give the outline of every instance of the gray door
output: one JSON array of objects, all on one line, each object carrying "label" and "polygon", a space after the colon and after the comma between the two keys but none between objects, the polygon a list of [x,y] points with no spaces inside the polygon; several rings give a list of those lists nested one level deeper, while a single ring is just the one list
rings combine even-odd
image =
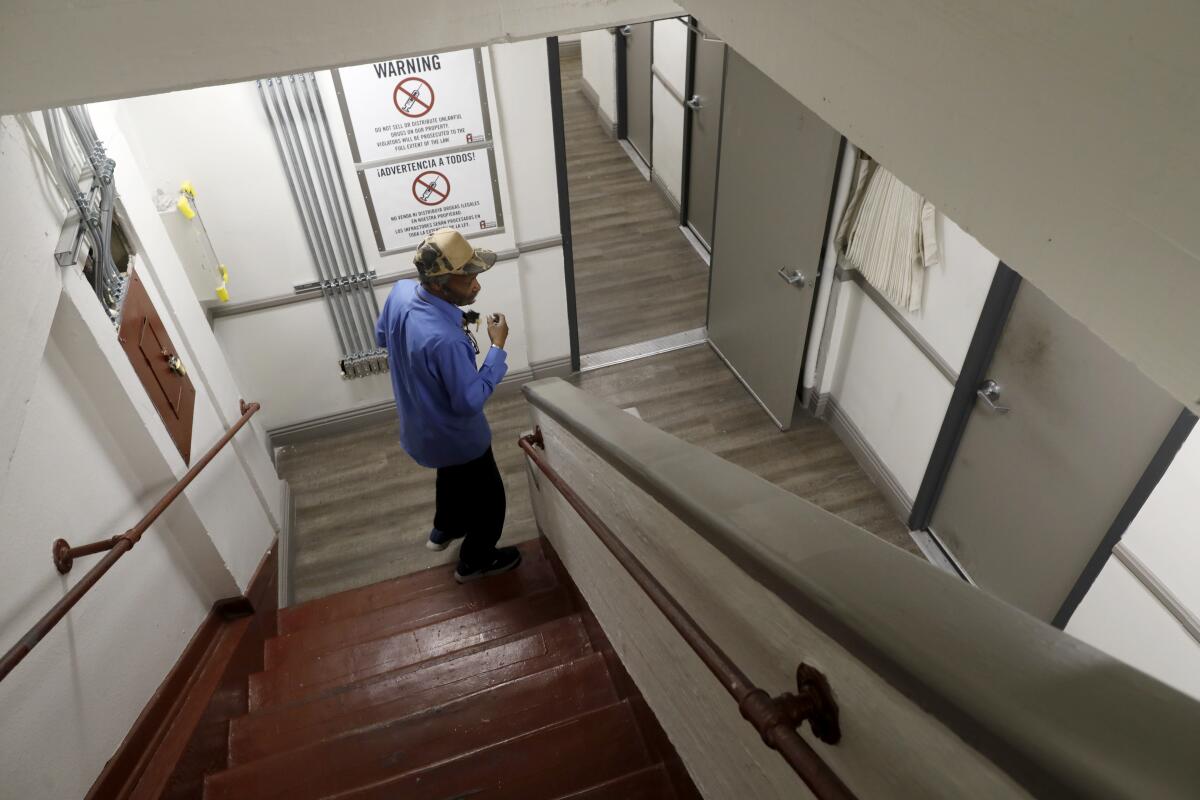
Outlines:
[{"label": "gray door", "polygon": [[716,179],[722,98],[725,45],[718,41],[708,41],[692,31],[695,42],[692,81],[692,96],[688,101],[688,122],[691,134],[688,169],[687,222],[694,234],[711,250],[715,205]]},{"label": "gray door", "polygon": [[632,145],[648,166],[652,164],[651,144],[652,140],[652,79],[653,23],[644,23],[625,26],[619,30],[625,38],[626,90],[626,140]]},{"label": "gray door", "polygon": [[931,527],[978,586],[1045,621],[1054,617],[1182,410],[1176,401],[1028,282],[1022,282],[990,366],[988,381],[971,414],[933,515]]},{"label": "gray door", "polygon": [[797,394],[814,289],[820,261],[840,141],[840,134],[728,47],[723,100],[723,115],[712,260],[708,325],[709,341],[782,429],[790,427]]}]

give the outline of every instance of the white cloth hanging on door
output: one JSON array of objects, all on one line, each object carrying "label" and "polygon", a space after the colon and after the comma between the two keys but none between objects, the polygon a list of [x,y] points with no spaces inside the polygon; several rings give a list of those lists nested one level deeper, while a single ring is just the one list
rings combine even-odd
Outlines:
[{"label": "white cloth hanging on door", "polygon": [[860,271],[866,280],[899,307],[911,311],[920,310],[924,289],[925,270],[939,261],[934,207],[881,166],[866,157],[859,162],[855,189],[839,231],[839,246],[847,264]]}]

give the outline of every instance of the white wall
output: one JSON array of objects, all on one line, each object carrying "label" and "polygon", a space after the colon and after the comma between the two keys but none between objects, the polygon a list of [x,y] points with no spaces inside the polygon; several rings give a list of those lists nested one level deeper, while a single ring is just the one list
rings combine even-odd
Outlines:
[{"label": "white wall", "polygon": [[686,75],[687,27],[681,19],[674,18],[653,22],[653,64],[657,71],[652,80],[652,169],[677,205],[681,197],[683,162],[684,107],[676,95],[682,96],[686,87]]},{"label": "white wall", "polygon": [[[156,183],[171,188],[186,178],[196,185],[207,229],[220,258],[231,268],[231,301],[235,302],[292,294],[294,284],[314,280],[317,275],[257,91],[251,82],[117,102],[117,117]],[[263,425],[273,428],[389,401],[392,392],[386,374],[344,381],[336,372],[339,353],[329,312],[320,298],[297,304],[215,319],[214,330],[242,385],[263,403]],[[557,187],[545,42],[539,40],[488,47],[484,60],[505,230],[473,240],[476,245],[500,251],[559,236]],[[569,357],[561,246],[537,251],[500,264],[480,280],[484,287],[477,310],[507,313],[512,331],[508,344],[510,372],[518,379],[532,367]],[[410,253],[381,256],[376,249],[329,72],[317,75],[369,269],[385,275],[412,270]],[[376,291],[381,305],[392,285],[381,285]],[[526,292],[536,295],[537,303],[525,303]],[[534,343],[527,331],[536,329],[539,339]],[[538,274],[526,278],[526,267]]]},{"label": "white wall", "polygon": [[[868,441],[911,499],[915,498],[953,390],[953,386],[890,318],[851,280],[840,284],[834,327],[820,392],[828,392]],[[943,263],[927,272],[922,310],[900,312],[955,371],[961,367],[999,259],[939,211],[937,225]]]},{"label": "white wall", "polygon": [[[175,530],[160,523],[0,685],[6,723],[0,729],[0,768],[6,797],[82,797],[206,614],[213,599],[197,582],[174,541]],[[13,462],[13,470],[0,495],[0,514],[5,521],[4,558],[0,560],[0,582],[4,587],[0,641],[6,649],[95,562],[95,557],[80,559],[70,576],[59,576],[49,560],[50,542],[60,534],[77,544],[121,531],[135,522],[165,487],[142,483],[92,401],[87,385],[80,381],[54,339],[69,332],[57,329],[45,352]],[[62,492],[57,503],[49,495]]]},{"label": "white wall", "polygon": [[[1118,558],[1111,557],[1068,624],[1067,631],[1180,689],[1200,698],[1200,646]],[[1123,537],[1121,546],[1134,554],[1192,615],[1200,617],[1200,581],[1196,580],[1200,564],[1200,538],[1197,534],[1197,521],[1200,517],[1200,435],[1192,433]]]},{"label": "white wall", "polygon": [[[947,380],[854,282],[841,283],[827,368],[822,385],[854,423],[912,500],[916,495],[953,389]],[[1110,559],[1066,627],[1068,632],[1185,692],[1200,697],[1200,645],[1116,556]],[[1200,518],[1200,436],[1190,437],[1124,536],[1122,546],[1139,558],[1193,615],[1200,616],[1200,583],[1194,578],[1200,565],[1200,537],[1196,537],[1196,520]],[[953,368],[960,369],[998,261],[995,256],[939,211],[937,223],[943,262],[928,272],[922,311],[899,310]]]},{"label": "white wall", "polygon": [[[68,576],[58,575],[49,558],[51,541],[60,536],[77,545],[118,534],[138,519],[187,470],[116,338],[113,327],[77,267],[57,268],[52,253],[65,207],[44,182],[41,164],[12,117],[0,118],[0,235],[7,244],[0,258],[0,276],[12,291],[13,307],[0,316],[6,364],[16,366],[5,382],[0,484],[0,586],[0,648],[8,649],[97,559],[82,557]],[[242,593],[274,536],[278,480],[259,471],[269,458],[250,428],[218,456],[131,551],[24,660],[0,686],[6,724],[0,732],[0,766],[6,797],[76,797],[85,794],[216,599]],[[189,285],[156,218],[135,202],[124,205],[140,250],[136,268],[197,386],[193,452],[206,451],[237,412],[238,389],[223,362],[213,362],[211,337],[190,287],[182,305],[175,288]],[[97,114],[96,123],[117,165],[117,192],[130,199],[147,194],[124,143]]]},{"label": "white wall", "polygon": [[617,123],[618,116],[617,103],[615,38],[613,34],[607,29],[584,32],[581,36],[582,79],[596,93],[600,111],[613,126]]}]

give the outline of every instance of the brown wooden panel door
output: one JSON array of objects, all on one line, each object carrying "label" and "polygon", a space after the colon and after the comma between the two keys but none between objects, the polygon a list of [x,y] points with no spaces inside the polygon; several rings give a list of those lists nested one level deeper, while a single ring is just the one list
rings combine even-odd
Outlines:
[{"label": "brown wooden panel door", "polygon": [[119,340],[142,384],[160,416],[185,463],[189,463],[195,398],[194,386],[149,297],[139,275],[134,271],[130,276],[128,288],[122,309]]}]

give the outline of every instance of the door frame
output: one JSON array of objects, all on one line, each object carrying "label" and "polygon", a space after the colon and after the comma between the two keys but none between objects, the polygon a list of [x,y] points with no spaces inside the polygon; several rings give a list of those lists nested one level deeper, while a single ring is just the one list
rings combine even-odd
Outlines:
[{"label": "door frame", "polygon": [[[580,369],[580,350],[573,252],[573,243],[565,137],[565,121],[563,105],[559,41],[557,35],[546,38],[552,123],[558,197],[558,208],[563,256],[571,371],[577,373]],[[622,84],[618,83],[618,91],[620,96]]]},{"label": "door frame", "polygon": [[[1005,331],[1009,315],[1022,281],[1017,273],[1001,261],[998,266],[957,381],[908,521],[909,530],[931,533],[930,525],[963,436],[975,406],[977,388],[985,380],[998,344]],[[1049,624],[1063,630],[1112,555],[1113,551],[1148,499],[1197,423],[1197,415],[1183,406],[1179,415],[1136,483]],[[970,580],[960,569],[956,560],[934,536],[930,536],[964,579]]]},{"label": "door frame", "polygon": [[1188,437],[1197,422],[1197,416],[1184,406],[1179,415],[1094,551],[1050,623],[1055,627],[1063,630],[1108,561],[1113,551],[1148,499]]},{"label": "door frame", "polygon": [[615,26],[612,30],[615,38],[616,58],[617,126],[617,140],[627,140],[628,134],[627,54],[626,38],[621,32],[622,26]]},{"label": "door frame", "polygon": [[690,172],[692,145],[692,130],[694,111],[688,104],[694,93],[694,76],[696,55],[697,23],[695,17],[690,15],[682,17],[688,29],[686,55],[684,99],[684,112],[685,116],[682,145],[682,157],[679,208],[679,223],[682,228],[688,226],[689,195],[691,179]]},{"label": "door frame", "polygon": [[727,43],[722,53],[722,74],[721,78],[722,96],[721,112],[718,121],[718,139],[716,157],[716,166],[714,172],[713,227],[708,244],[710,256],[706,294],[706,303],[705,324],[707,329],[711,315],[711,308],[713,269],[713,257],[718,236],[716,221],[719,213],[722,151],[724,139],[724,107],[726,91],[730,47]]},{"label": "door frame", "polygon": [[[654,59],[654,24],[658,19],[637,23],[627,23],[613,27],[616,43],[617,141],[622,142],[641,158],[647,170],[653,175],[653,140],[654,126],[653,103],[653,69],[646,76],[649,85],[651,104],[649,117],[648,154],[643,155],[628,138],[628,105],[629,101],[627,88],[628,70],[627,37],[621,32],[622,28],[640,24],[650,25],[650,63],[653,68]],[[674,19],[678,17],[665,17],[664,19]]]},{"label": "door frame", "polygon": [[915,531],[927,531],[976,401],[976,390],[986,376],[1022,280],[1019,275],[1001,260],[998,265],[950,400],[908,520],[908,529]]},{"label": "door frame", "polygon": [[[824,235],[816,274],[814,278],[815,288],[802,358],[802,366],[796,389],[796,396],[803,403],[804,366],[807,362],[810,348],[814,346],[812,334],[816,323],[816,311],[820,296],[820,290],[822,279],[837,280],[835,275],[825,275],[824,268],[829,247],[834,246],[837,233],[834,217],[837,195],[844,163],[851,144],[845,135],[841,135],[835,166],[834,178],[831,188]],[[818,341],[815,346],[820,347],[822,343]],[[851,179],[851,187],[854,179],[852,174]]]}]

